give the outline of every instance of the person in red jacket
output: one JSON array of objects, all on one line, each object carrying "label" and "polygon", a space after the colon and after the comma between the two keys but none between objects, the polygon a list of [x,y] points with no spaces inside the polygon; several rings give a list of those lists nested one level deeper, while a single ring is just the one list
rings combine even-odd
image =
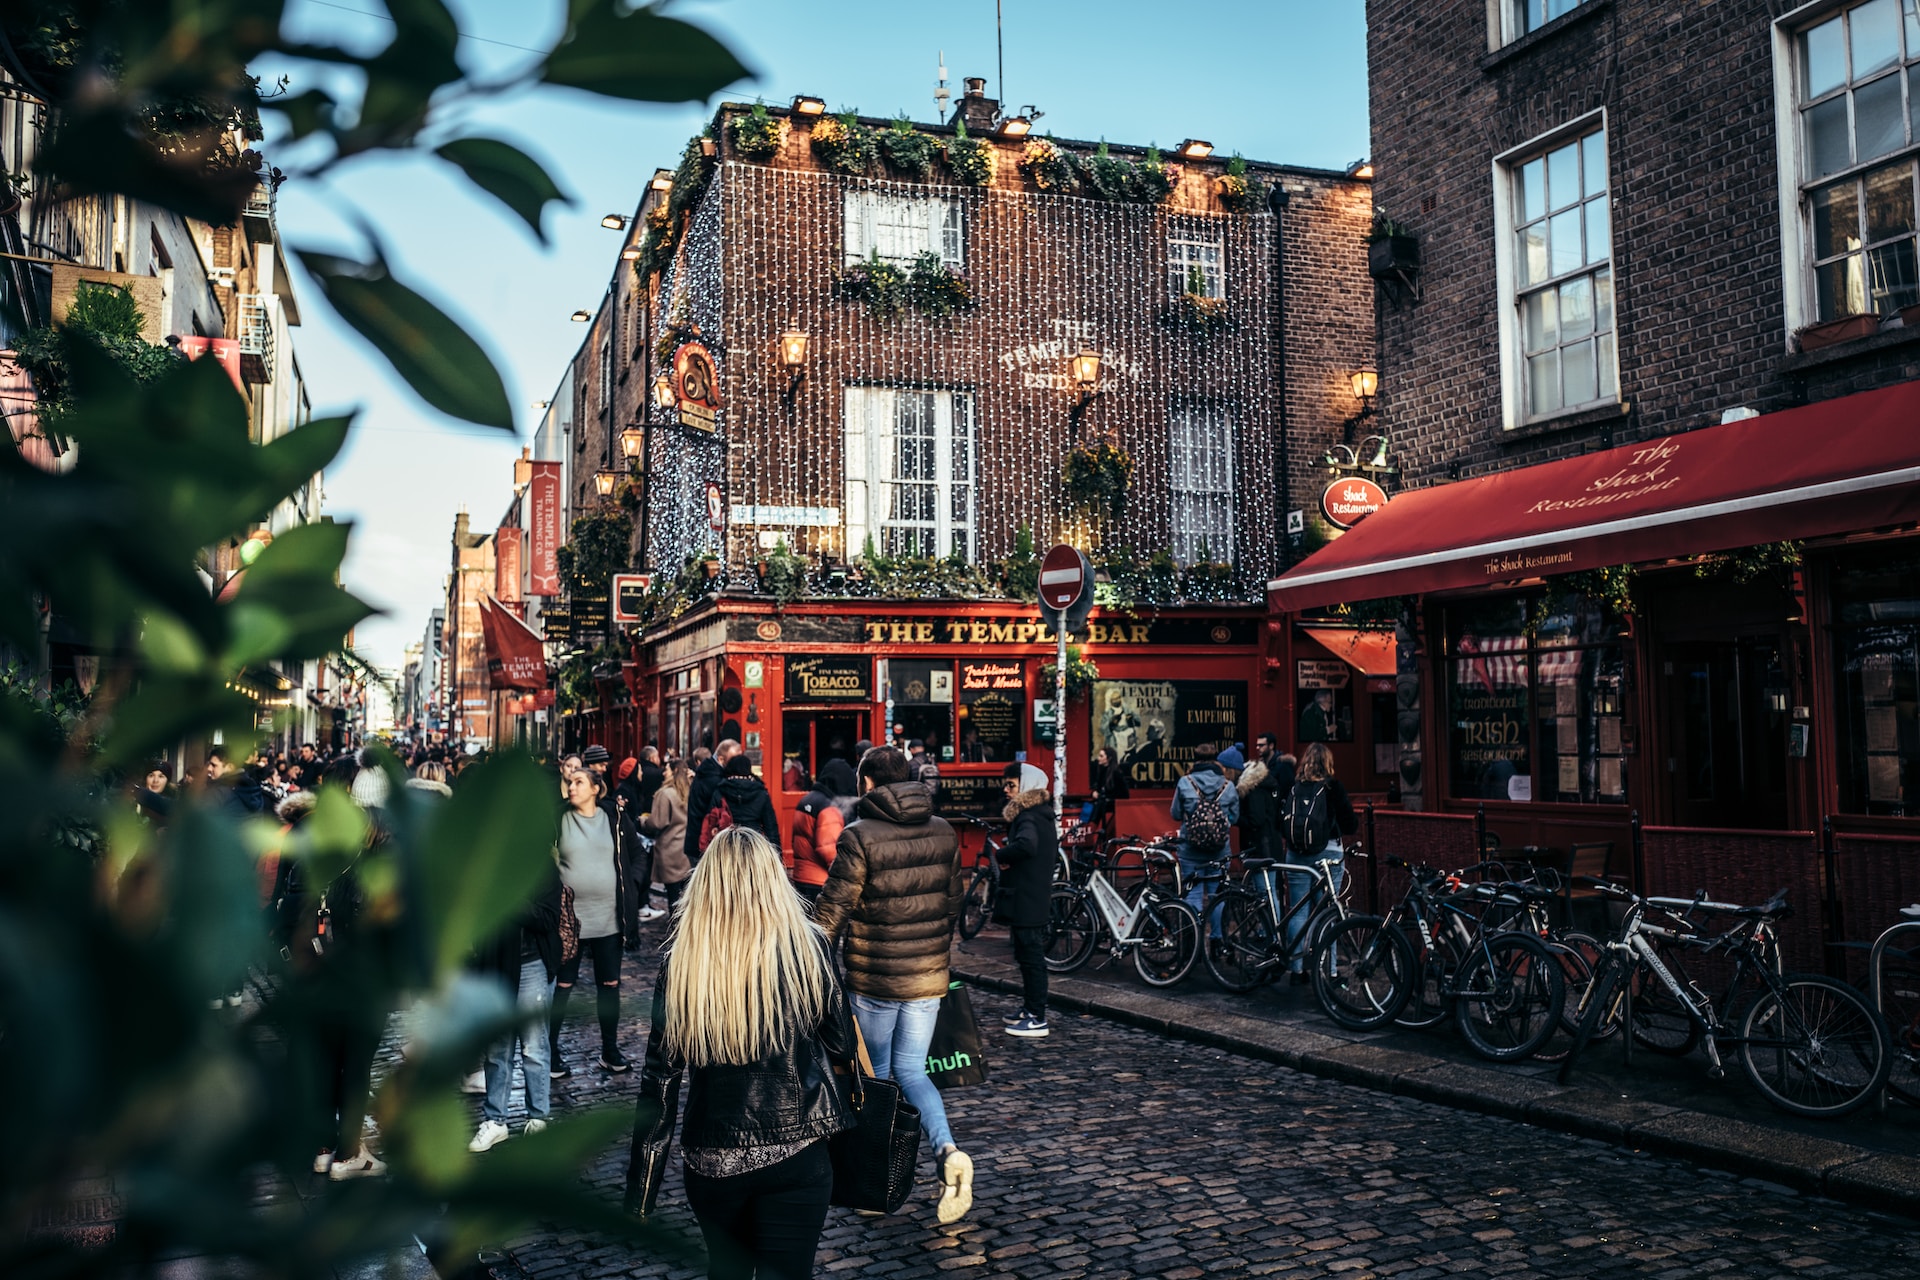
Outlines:
[{"label": "person in red jacket", "polygon": [[793,825],[793,856],[790,875],[796,890],[809,904],[816,899],[826,881],[837,850],[839,836],[856,802],[853,792],[857,789],[852,768],[845,760],[833,758],[822,766],[814,789],[805,796],[795,810]]}]

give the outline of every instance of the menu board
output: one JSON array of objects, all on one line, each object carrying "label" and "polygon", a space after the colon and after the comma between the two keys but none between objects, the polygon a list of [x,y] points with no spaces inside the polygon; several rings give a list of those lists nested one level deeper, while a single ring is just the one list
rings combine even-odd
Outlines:
[{"label": "menu board", "polygon": [[1006,802],[1001,778],[997,773],[987,776],[971,775],[943,772],[937,790],[935,803],[937,811],[945,815],[959,815],[1000,819]]},{"label": "menu board", "polygon": [[1024,662],[1016,660],[963,661],[958,664],[961,744],[960,757],[965,762],[1010,762],[1022,748],[1026,705]]}]

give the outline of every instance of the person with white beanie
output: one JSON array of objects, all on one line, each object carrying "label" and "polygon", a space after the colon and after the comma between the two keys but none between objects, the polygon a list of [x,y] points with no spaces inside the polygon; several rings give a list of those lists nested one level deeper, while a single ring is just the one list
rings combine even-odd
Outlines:
[{"label": "person with white beanie", "polygon": [[1024,1000],[1021,1012],[1007,1019],[1008,1034],[1036,1039],[1049,1035],[1046,1013],[1048,983],[1045,956],[1045,936],[1054,869],[1058,859],[1058,836],[1048,779],[1042,770],[1031,764],[1016,762],[1003,770],[1003,789],[1008,798],[1002,814],[1009,825],[1007,839],[999,853],[1003,878],[996,916],[1010,926],[1015,961],[1022,973]]}]

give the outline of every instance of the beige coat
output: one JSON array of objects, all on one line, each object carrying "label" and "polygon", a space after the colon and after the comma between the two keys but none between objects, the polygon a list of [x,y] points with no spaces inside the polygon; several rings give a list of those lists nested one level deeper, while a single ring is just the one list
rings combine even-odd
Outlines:
[{"label": "beige coat", "polygon": [[669,785],[662,785],[656,793],[644,828],[655,839],[655,875],[662,885],[676,884],[688,878],[693,868],[684,851],[687,811],[686,800]]}]

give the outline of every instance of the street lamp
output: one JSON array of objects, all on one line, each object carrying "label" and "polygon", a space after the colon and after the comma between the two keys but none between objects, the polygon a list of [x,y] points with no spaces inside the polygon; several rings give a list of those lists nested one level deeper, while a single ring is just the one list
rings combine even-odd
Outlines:
[{"label": "street lamp", "polygon": [[1364,403],[1370,402],[1377,393],[1379,376],[1376,369],[1369,365],[1354,371],[1349,377],[1353,395]]},{"label": "street lamp", "polygon": [[1071,377],[1076,389],[1084,395],[1091,395],[1097,387],[1101,370],[1102,358],[1100,353],[1090,348],[1083,348],[1070,359]]},{"label": "street lamp", "polygon": [[788,329],[779,336],[779,358],[782,366],[791,369],[796,369],[805,364],[809,342],[808,334],[797,329]]},{"label": "street lamp", "polygon": [[1014,116],[1008,118],[1001,123],[998,129],[1001,135],[1010,138],[1020,138],[1028,134],[1031,128],[1031,120],[1023,116]]},{"label": "street lamp", "polygon": [[1192,160],[1204,159],[1210,155],[1214,148],[1210,141],[1196,139],[1188,139],[1183,141],[1175,152],[1180,158]]},{"label": "street lamp", "polygon": [[574,322],[579,323],[586,323],[591,320],[591,313],[584,309],[576,309],[571,315],[570,319]]},{"label": "street lamp", "polygon": [[791,108],[793,114],[803,116],[820,116],[826,111],[826,104],[822,99],[806,95],[798,95],[793,98]]},{"label": "street lamp", "polygon": [[620,432],[619,438],[623,455],[631,461],[640,457],[644,442],[644,429],[637,424],[631,424]]},{"label": "street lamp", "polygon": [[659,172],[650,181],[650,189],[655,191],[668,192],[673,188],[673,178],[669,173]]},{"label": "street lamp", "polygon": [[603,497],[611,495],[618,477],[616,472],[609,468],[601,468],[594,473],[594,480],[598,494]]},{"label": "street lamp", "polygon": [[1363,158],[1353,162],[1346,170],[1348,177],[1364,180],[1371,180],[1374,176],[1374,167],[1370,160]]},{"label": "street lamp", "polygon": [[653,386],[655,401],[661,407],[670,407],[673,403],[673,378],[671,372],[663,371],[654,378]]},{"label": "street lamp", "polygon": [[637,261],[642,255],[642,247],[638,242],[627,244],[621,251],[621,259],[627,261]]}]

